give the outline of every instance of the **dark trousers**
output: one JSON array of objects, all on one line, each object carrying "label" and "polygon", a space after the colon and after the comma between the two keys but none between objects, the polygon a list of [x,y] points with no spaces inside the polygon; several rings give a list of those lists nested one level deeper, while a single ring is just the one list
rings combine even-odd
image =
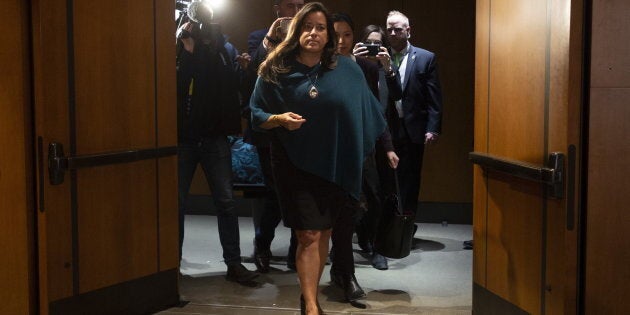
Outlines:
[{"label": "dark trousers", "polygon": [[[257,151],[264,177],[266,190],[262,199],[263,203],[262,208],[255,208],[253,212],[253,219],[255,231],[255,243],[258,249],[268,251],[275,236],[275,230],[282,218],[279,203],[275,189],[275,185],[271,168],[271,162],[270,147],[266,147],[257,147]],[[288,260],[294,260],[297,247],[297,238],[292,230],[288,256]]]},{"label": "dark trousers", "polygon": [[364,240],[371,243],[374,239],[382,213],[382,202],[384,195],[380,173],[382,168],[387,167],[391,173],[393,170],[388,165],[379,166],[380,163],[387,163],[387,159],[384,150],[377,146],[377,150],[375,151],[375,155],[370,156],[364,163],[363,174],[362,190],[367,206],[367,211],[363,216],[360,223],[357,227],[357,235]]},{"label": "dark trousers", "polygon": [[394,139],[393,142],[396,152],[400,160],[397,169],[397,174],[399,183],[401,203],[405,212],[409,212],[416,213],[418,208],[418,201],[420,188],[421,172],[423,160],[424,144],[417,144],[410,141],[408,137],[401,139]]},{"label": "dark trousers", "polygon": [[223,249],[223,257],[226,265],[237,264],[241,262],[238,218],[235,212],[235,203],[233,197],[231,151],[227,136],[216,136],[203,139],[196,143],[178,143],[178,159],[179,221],[180,231],[179,235],[180,253],[180,260],[184,236],[184,224],[185,202],[188,195],[193,176],[198,164],[201,165],[210,188],[217,211],[219,239]]},{"label": "dark trousers", "polygon": [[332,242],[332,264],[331,268],[332,272],[339,274],[354,274],[355,270],[354,265],[354,260],[352,244],[352,238],[354,231],[354,215],[360,206],[358,201],[348,197],[348,200],[339,214],[333,226],[331,238]]},{"label": "dark trousers", "polygon": [[[362,200],[358,201],[351,199],[346,206],[347,209],[341,213],[333,229],[332,236],[333,251],[332,268],[334,272],[342,274],[354,274],[354,261],[352,243],[352,238],[355,226],[360,229],[369,240],[373,240],[377,225],[381,215],[381,205],[379,177],[376,166],[374,153],[366,158],[363,165],[362,176]],[[367,210],[366,212],[361,204],[364,201],[367,205]]]}]

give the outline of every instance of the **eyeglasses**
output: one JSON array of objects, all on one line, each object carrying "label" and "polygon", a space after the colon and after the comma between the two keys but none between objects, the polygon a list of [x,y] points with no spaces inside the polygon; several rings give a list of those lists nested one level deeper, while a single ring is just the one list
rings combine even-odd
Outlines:
[{"label": "eyeglasses", "polygon": [[391,34],[392,31],[396,33],[397,34],[399,34],[406,30],[405,28],[387,28],[386,30],[388,34]]},{"label": "eyeglasses", "polygon": [[382,45],[382,41],[378,40],[367,40],[363,43],[367,44],[378,45]]}]

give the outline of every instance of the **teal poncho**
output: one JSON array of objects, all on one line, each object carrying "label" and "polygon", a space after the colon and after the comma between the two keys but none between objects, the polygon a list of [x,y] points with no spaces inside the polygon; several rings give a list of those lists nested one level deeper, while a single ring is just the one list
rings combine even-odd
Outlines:
[{"label": "teal poncho", "polygon": [[[386,125],[380,109],[380,103],[370,91],[360,67],[349,58],[340,56],[335,69],[326,69],[318,65],[311,68],[297,62],[291,63],[291,72],[279,76],[279,84],[274,84],[258,78],[250,103],[252,115],[252,124],[256,130],[263,131],[258,126],[266,121],[270,115],[291,112],[301,115],[306,121],[299,129],[291,131],[281,127],[271,130],[278,138],[285,149],[291,162],[298,168],[328,180],[340,186],[355,198],[359,196],[361,185],[362,167],[364,159],[373,149],[377,137],[382,134]],[[309,91],[314,82],[319,95],[313,99],[309,97]]]}]

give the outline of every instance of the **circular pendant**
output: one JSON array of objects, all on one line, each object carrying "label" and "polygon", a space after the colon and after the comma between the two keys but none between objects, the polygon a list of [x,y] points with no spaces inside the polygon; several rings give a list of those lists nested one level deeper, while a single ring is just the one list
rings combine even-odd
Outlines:
[{"label": "circular pendant", "polygon": [[313,85],[309,91],[309,94],[310,98],[314,99],[317,98],[318,94],[318,91],[314,85]]}]

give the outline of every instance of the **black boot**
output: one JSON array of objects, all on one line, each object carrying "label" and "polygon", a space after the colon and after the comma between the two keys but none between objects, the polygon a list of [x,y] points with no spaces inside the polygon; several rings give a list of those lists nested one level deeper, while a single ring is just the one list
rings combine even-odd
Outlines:
[{"label": "black boot", "polygon": [[355,301],[362,298],[366,296],[366,294],[362,288],[360,287],[354,274],[341,274],[335,272],[331,269],[330,275],[331,277],[331,282],[336,285],[343,289],[345,299],[350,302]]},{"label": "black boot", "polygon": [[254,263],[256,267],[258,272],[263,273],[269,273],[270,264],[271,252],[268,248],[264,249],[258,246],[255,238],[254,241],[254,251],[253,255]]}]

